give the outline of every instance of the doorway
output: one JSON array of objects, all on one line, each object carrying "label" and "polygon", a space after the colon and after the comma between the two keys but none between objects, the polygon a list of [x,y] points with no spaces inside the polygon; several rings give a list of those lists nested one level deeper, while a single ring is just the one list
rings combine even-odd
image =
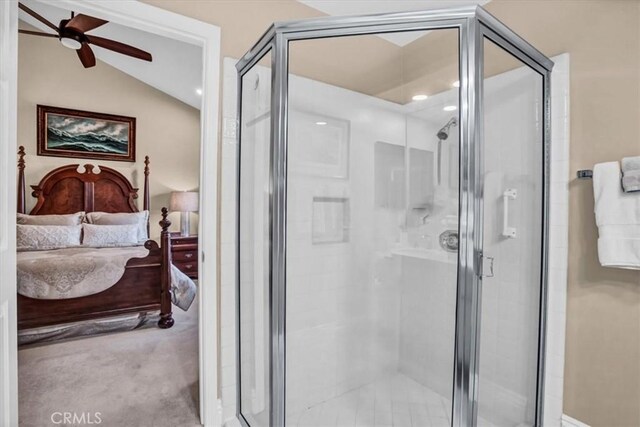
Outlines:
[{"label": "doorway", "polygon": [[[201,171],[199,180],[200,202],[199,232],[201,237],[199,253],[200,271],[200,282],[209,284],[200,288],[199,301],[200,314],[199,323],[200,419],[206,425],[219,425],[217,381],[217,247],[216,243],[217,229],[216,197],[217,191],[217,137],[220,36],[218,27],[201,22],[148,5],[132,1],[103,4],[93,4],[74,0],[57,2],[64,8],[88,15],[95,16],[126,26],[134,27],[152,33],[202,47],[202,99],[200,108],[201,128],[200,147]],[[3,163],[3,185],[0,189],[2,228],[0,258],[3,279],[0,289],[0,330],[3,352],[0,358],[2,373],[2,383],[0,389],[3,423],[10,425],[18,425],[17,384],[16,295],[15,264],[15,219],[16,181],[13,162],[17,150],[16,135],[17,112],[16,108],[17,90],[17,1],[2,2],[0,27],[2,64],[0,76],[2,92],[0,118],[3,125],[0,140]]]}]

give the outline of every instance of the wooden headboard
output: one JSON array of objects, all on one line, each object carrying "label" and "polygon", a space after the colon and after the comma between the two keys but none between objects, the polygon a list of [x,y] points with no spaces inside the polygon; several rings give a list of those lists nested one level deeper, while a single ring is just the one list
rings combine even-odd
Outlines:
[{"label": "wooden headboard", "polygon": [[[130,182],[125,176],[113,169],[103,166],[99,166],[100,171],[95,174],[93,164],[85,164],[83,172],[78,172],[79,164],[73,164],[60,167],[51,171],[43,177],[39,184],[30,186],[33,190],[32,196],[38,199],[30,215],[61,214],[68,214],[81,211],[90,212],[96,211],[113,213],[122,212],[139,212],[134,200],[138,198],[138,189],[133,187]],[[18,153],[18,186],[17,209],[18,213],[25,213],[25,180],[24,175],[25,163],[24,158],[25,154],[24,147],[20,146]],[[149,157],[145,155],[143,210],[149,210]]]}]

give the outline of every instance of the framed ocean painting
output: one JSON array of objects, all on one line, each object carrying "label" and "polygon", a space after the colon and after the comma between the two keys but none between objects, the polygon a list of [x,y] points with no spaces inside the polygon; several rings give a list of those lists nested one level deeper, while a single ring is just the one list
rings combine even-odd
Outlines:
[{"label": "framed ocean painting", "polygon": [[136,118],[39,105],[37,109],[38,119],[38,155],[106,160],[135,162],[135,130]]}]

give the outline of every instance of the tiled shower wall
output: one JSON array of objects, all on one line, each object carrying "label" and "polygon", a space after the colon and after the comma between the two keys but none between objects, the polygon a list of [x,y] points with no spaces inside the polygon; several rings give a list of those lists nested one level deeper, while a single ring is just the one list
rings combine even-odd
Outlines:
[{"label": "tiled shower wall", "polygon": [[[289,76],[289,159],[288,176],[287,331],[287,413],[291,414],[372,382],[383,374],[397,370],[397,326],[398,294],[376,279],[377,251],[389,235],[397,234],[397,227],[388,224],[374,208],[374,142],[380,140],[399,145],[405,141],[405,117],[394,110],[393,105],[385,101],[301,77]],[[332,126],[343,130],[336,138],[349,143],[347,176],[336,178],[330,173],[320,176],[310,173],[305,165],[319,161],[316,157],[332,153],[328,149],[312,151],[310,141],[313,136]],[[313,243],[312,227],[324,225],[312,213],[314,198],[344,199],[348,205],[345,242]],[[304,152],[311,162],[304,162],[294,154]],[[316,122],[321,120],[328,122],[320,129]]]},{"label": "tiled shower wall", "polygon": [[220,379],[223,420],[227,421],[235,417],[236,405],[236,353],[235,349],[236,331],[235,321],[236,305],[236,294],[235,290],[236,272],[236,219],[237,149],[237,75],[235,67],[235,60],[225,58],[223,64],[223,86],[221,176],[221,189],[220,196],[221,200],[220,265],[220,325],[221,329],[220,350]]},{"label": "tiled shower wall", "polygon": [[545,405],[544,426],[560,426],[563,410],[563,391],[566,309],[567,292],[569,197],[568,187],[569,183],[570,105],[570,54],[563,54],[552,58],[555,64],[551,81],[551,134],[551,179],[549,275],[545,391]]}]

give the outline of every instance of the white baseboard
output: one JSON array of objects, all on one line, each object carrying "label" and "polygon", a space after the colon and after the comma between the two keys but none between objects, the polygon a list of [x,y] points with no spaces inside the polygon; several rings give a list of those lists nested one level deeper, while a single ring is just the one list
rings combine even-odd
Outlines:
[{"label": "white baseboard", "polygon": [[562,419],[561,426],[564,427],[590,427],[590,426],[569,416],[565,414],[562,415]]}]

